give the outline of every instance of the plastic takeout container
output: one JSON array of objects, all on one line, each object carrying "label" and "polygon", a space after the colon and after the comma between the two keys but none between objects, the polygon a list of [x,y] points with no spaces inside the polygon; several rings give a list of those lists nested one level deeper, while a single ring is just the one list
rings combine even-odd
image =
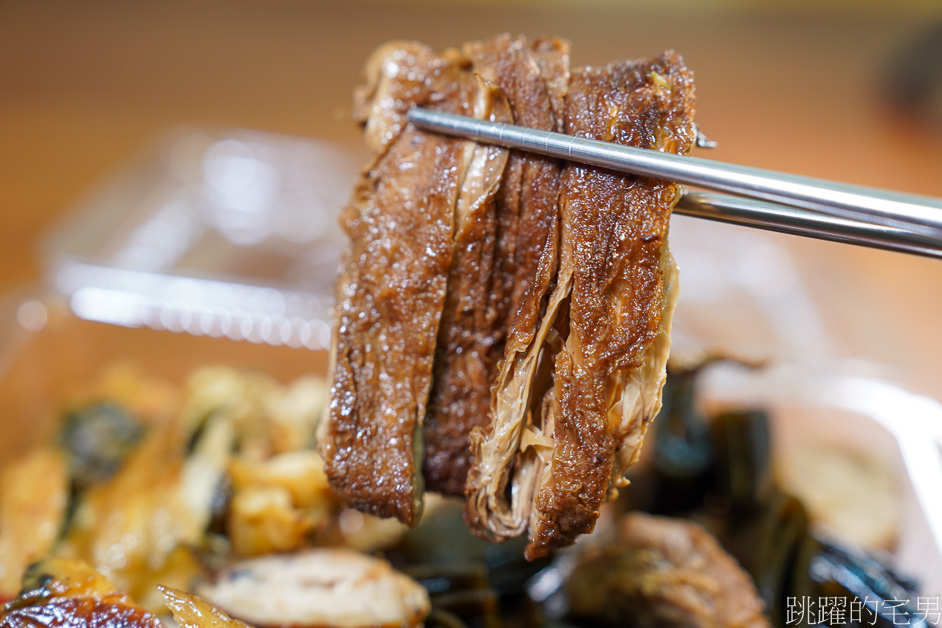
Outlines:
[{"label": "plastic takeout container", "polygon": [[328,317],[342,236],[336,221],[337,210],[347,200],[358,164],[350,152],[326,143],[248,131],[211,132],[182,129],[170,135],[108,183],[91,193],[46,239],[43,246],[49,282],[70,300],[70,307],[80,318],[133,327],[146,327],[312,349],[329,345]]},{"label": "plastic takeout container", "polygon": [[[314,141],[246,131],[207,132],[198,130],[174,133],[83,201],[43,242],[48,284],[23,295],[12,295],[0,310],[0,333],[4,346],[0,392],[9,434],[0,450],[6,455],[49,432],[64,390],[91,377],[113,361],[133,359],[147,372],[179,380],[199,365],[219,362],[266,370],[284,380],[304,374],[325,372],[333,282],[345,240],[335,221],[356,176],[359,161],[343,148]],[[898,513],[888,548],[899,571],[917,578],[925,596],[942,595],[942,405],[878,377],[860,375],[836,356],[820,310],[828,306],[810,296],[780,237],[676,216],[670,238],[681,272],[681,296],[674,323],[674,350],[688,355],[719,350],[770,364],[764,369],[721,368],[710,370],[702,388],[708,403],[762,405],[772,412],[774,453],[786,484],[790,465],[805,463],[808,455],[871,459],[890,489],[889,506]],[[867,491],[867,477],[830,476],[825,464],[816,483],[848,482],[846,489]],[[874,488],[874,508],[885,507]]]}]

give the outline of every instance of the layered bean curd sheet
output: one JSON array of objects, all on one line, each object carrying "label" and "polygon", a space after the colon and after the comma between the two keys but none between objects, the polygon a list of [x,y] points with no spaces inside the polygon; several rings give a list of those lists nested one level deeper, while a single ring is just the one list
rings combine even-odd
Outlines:
[{"label": "layered bean curd sheet", "polygon": [[351,241],[338,284],[329,373],[330,405],[318,438],[331,485],[351,506],[414,526],[421,517],[424,491],[466,498],[466,521],[476,534],[496,541],[528,533],[527,558],[539,557],[593,530],[603,502],[616,494],[626,468],[638,459],[646,426],[659,410],[670,341],[670,323],[677,292],[676,271],[667,243],[669,217],[681,191],[676,183],[618,173],[420,131],[407,122],[408,109],[418,107],[678,154],[687,154],[695,143],[693,76],[676,53],[571,70],[567,42],[549,38],[530,40],[505,36],[437,54],[421,43],[394,42],[379,48],[367,62],[365,84],[356,91],[354,111],[372,155],[340,220]]}]

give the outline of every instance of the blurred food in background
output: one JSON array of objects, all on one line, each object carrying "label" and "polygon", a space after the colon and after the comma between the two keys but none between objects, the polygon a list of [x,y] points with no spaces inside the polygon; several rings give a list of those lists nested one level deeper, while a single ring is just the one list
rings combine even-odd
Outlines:
[{"label": "blurred food in background", "polygon": [[[896,545],[894,539],[861,537],[857,529],[820,528],[822,517],[784,489],[775,469],[783,453],[772,438],[776,421],[760,407],[732,401],[719,413],[705,410],[701,376],[715,367],[709,363],[670,373],[663,411],[624,498],[608,505],[596,531],[572,548],[535,561],[525,560],[523,537],[496,546],[471,535],[456,501],[434,499],[415,530],[348,509],[329,487],[314,446],[314,434],[327,402],[323,379],[309,375],[283,385],[260,373],[215,366],[190,373],[182,387],[146,374],[137,365],[117,364],[75,390],[60,419],[56,439],[4,462],[0,476],[17,490],[0,490],[0,563],[3,567],[0,595],[12,599],[0,621],[13,621],[17,613],[50,612],[76,598],[97,609],[120,607],[158,617],[182,610],[212,614],[212,606],[254,625],[368,626],[378,623],[443,626],[550,625],[785,625],[800,600],[833,597],[858,610],[859,622],[892,625],[893,617],[921,620],[917,599],[930,599],[917,583],[899,575],[872,552]],[[911,523],[900,520],[903,505],[883,496],[892,512],[886,532],[892,538]],[[806,412],[831,414],[807,397],[798,400]],[[868,480],[844,475],[847,487]]]}]

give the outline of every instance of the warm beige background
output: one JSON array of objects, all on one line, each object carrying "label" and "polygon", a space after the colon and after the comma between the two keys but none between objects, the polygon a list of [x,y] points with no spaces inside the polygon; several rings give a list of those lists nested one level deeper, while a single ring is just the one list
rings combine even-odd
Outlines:
[{"label": "warm beige background", "polygon": [[[279,0],[30,2],[0,1],[0,293],[41,278],[35,251],[36,237],[88,188],[171,127],[183,124],[244,127],[356,143],[359,135],[344,113],[364,59],[375,46],[390,38],[419,38],[439,48],[503,31],[567,36],[573,43],[573,62],[578,65],[653,54],[671,46],[682,52],[698,76],[700,127],[721,143],[713,158],[942,197],[942,129],[902,118],[882,104],[879,76],[893,52],[942,14],[937,1],[756,3],[730,0],[716,4],[681,0],[666,3],[590,2],[308,2]],[[828,295],[827,322],[836,332],[843,353],[891,365],[894,374],[942,399],[942,262],[786,238],[809,273],[817,295]]]}]

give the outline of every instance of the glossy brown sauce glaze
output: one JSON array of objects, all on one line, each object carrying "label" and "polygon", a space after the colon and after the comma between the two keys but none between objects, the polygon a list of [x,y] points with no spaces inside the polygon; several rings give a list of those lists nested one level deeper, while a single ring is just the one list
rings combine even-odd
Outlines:
[{"label": "glossy brown sauce glaze", "polygon": [[[554,259],[556,240],[556,200],[561,165],[556,161],[500,150],[506,165],[491,182],[491,194],[455,234],[455,257],[449,281],[448,305],[441,327],[432,394],[425,428],[426,446],[425,473],[428,489],[445,495],[464,496],[467,476],[472,460],[469,440],[472,429],[488,427],[492,387],[503,352],[509,328],[523,307],[521,327],[533,333],[542,297],[552,276],[551,265],[540,273],[541,258]],[[533,41],[503,35],[492,41],[469,43],[463,53],[472,61],[475,72],[504,95],[510,110],[509,120],[534,129],[561,130],[562,101],[568,77],[568,45],[560,40],[544,39]],[[534,298],[527,298],[533,286]],[[471,187],[467,178],[463,188]]]},{"label": "glossy brown sauce glaze", "polygon": [[83,563],[67,559],[47,559],[30,567],[24,578],[24,591],[0,610],[0,628],[25,628],[54,627],[81,628],[163,628],[161,621],[153,614],[136,605],[130,597],[115,590],[113,586],[106,578]]},{"label": "glossy brown sauce glaze", "polygon": [[421,434],[432,378],[432,367],[453,248],[454,212],[461,181],[471,155],[464,142],[421,132],[404,123],[403,113],[413,104],[470,116],[476,83],[459,56],[438,57],[419,44],[387,45],[376,52],[368,65],[368,85],[358,93],[357,112],[370,116],[365,120],[367,143],[374,152],[373,162],[362,175],[340,222],[352,242],[338,286],[330,370],[331,400],[328,420],[320,439],[330,483],[350,504],[366,512],[415,524],[422,509],[421,454],[423,450]]},{"label": "glossy brown sauce glaze", "polygon": [[676,53],[570,72],[568,45],[560,40],[504,37],[436,55],[420,44],[393,43],[376,52],[367,67],[368,83],[358,91],[357,109],[374,156],[341,220],[352,242],[340,283],[332,349],[330,413],[319,434],[331,483],[355,508],[415,524],[420,513],[424,478],[431,491],[467,497],[466,520],[477,535],[498,540],[529,532],[528,557],[537,557],[593,529],[603,501],[623,484],[622,472],[638,458],[647,423],[660,407],[676,291],[676,271],[667,246],[668,222],[681,189],[673,183],[626,175],[418,132],[405,121],[408,107],[418,105],[684,155],[694,146],[693,76]]},{"label": "glossy brown sauce glaze", "polygon": [[[563,351],[556,355],[554,379],[556,409],[550,431],[554,445],[552,460],[538,486],[530,527],[529,556],[539,556],[552,548],[571,544],[577,535],[592,531],[610,486],[616,442],[609,415],[615,399],[631,373],[643,366],[661,329],[665,303],[664,268],[669,218],[680,192],[676,184],[571,164],[565,169],[560,205],[563,248],[560,274],[571,274],[568,333]],[[693,123],[693,77],[677,54],[667,53],[657,59],[639,62],[618,62],[599,69],[587,68],[573,74],[566,106],[566,134],[679,154],[688,154],[696,139]]]}]

